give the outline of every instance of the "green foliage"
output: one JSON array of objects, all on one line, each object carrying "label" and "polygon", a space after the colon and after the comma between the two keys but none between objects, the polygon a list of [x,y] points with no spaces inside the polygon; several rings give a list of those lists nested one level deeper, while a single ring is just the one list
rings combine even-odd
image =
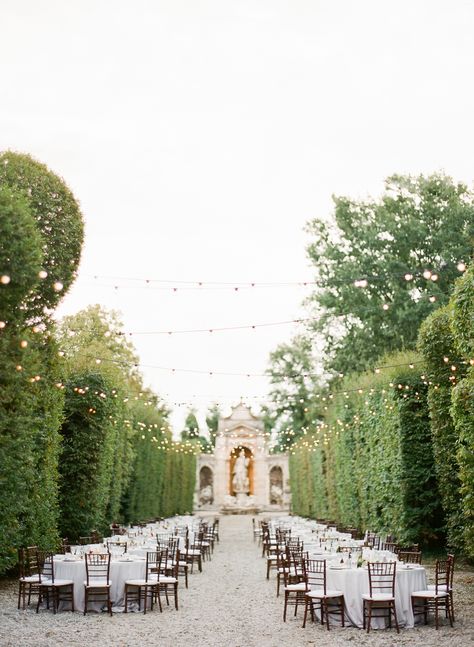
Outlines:
[{"label": "green foliage", "polygon": [[4,285],[0,283],[0,321],[11,323],[23,321],[25,317],[22,307],[25,298],[36,286],[40,280],[38,274],[42,266],[42,241],[34,219],[30,212],[26,199],[9,188],[0,185],[0,276],[4,275],[10,277],[10,282]]},{"label": "green foliage", "polygon": [[[417,540],[427,543],[438,540],[442,523],[430,438],[431,434],[426,399],[426,386],[418,373],[407,367],[398,366],[378,375],[369,373],[344,380],[341,390],[346,393],[334,398],[328,409],[326,420],[313,435],[300,440],[293,448],[290,463],[294,512],[312,516],[330,518],[346,525],[352,525],[382,532],[393,532],[402,543]],[[403,354],[385,358],[384,364],[391,365],[408,363],[417,359]]]},{"label": "green foliage", "polygon": [[[35,290],[30,292],[26,296],[24,305],[26,318],[40,320],[44,319],[44,309],[54,308],[73,282],[79,261],[83,237],[83,221],[79,207],[73,195],[62,180],[45,166],[27,155],[10,152],[0,153],[0,187],[8,187],[22,194],[36,223],[41,239],[43,257],[42,262],[43,268],[49,275],[36,286]],[[53,285],[59,281],[64,288],[58,291]],[[30,229],[29,224],[22,239],[25,239]]]},{"label": "green foliage", "polygon": [[[52,339],[48,336],[15,329],[2,331],[0,335],[0,446],[0,487],[2,494],[0,501],[0,573],[16,563],[18,547],[28,545],[37,545],[45,549],[54,549],[58,540],[57,526],[58,510],[57,482],[58,478],[58,457],[60,449],[60,436],[58,432],[62,420],[64,396],[62,390],[55,386],[59,373],[57,358],[57,347]],[[29,342],[27,348],[20,348],[20,340]]]},{"label": "green foliage", "polygon": [[[459,477],[461,484],[461,504],[464,521],[464,539],[468,556],[474,559],[474,379],[473,368],[469,368],[464,379],[457,384],[453,391],[451,412],[454,422],[454,426],[458,437],[457,444],[457,458],[459,465]],[[467,365],[473,364],[474,356],[474,266],[471,266],[461,279],[457,282],[452,299],[453,311],[452,329],[456,346]]]},{"label": "green foliage", "polygon": [[289,344],[281,344],[270,356],[270,367],[268,373],[272,387],[269,395],[273,405],[265,408],[264,420],[266,430],[272,432],[277,438],[277,446],[282,451],[297,438],[315,419],[320,417],[319,409],[311,399],[315,391],[315,383],[313,374],[312,341],[306,336],[297,336]]},{"label": "green foliage", "polygon": [[181,439],[186,440],[197,439],[199,436],[199,424],[196,417],[194,409],[191,409],[188,413],[185,420],[183,432],[182,430],[181,435]]},{"label": "green foliage", "polygon": [[[356,201],[343,197],[335,198],[335,223],[314,219],[307,227],[313,238],[307,252],[316,269],[318,288],[310,300],[316,307],[315,330],[322,331],[326,342],[325,355],[332,369],[345,372],[367,369],[384,353],[402,349],[414,349],[420,324],[437,306],[447,303],[452,286],[459,273],[457,263],[472,257],[474,228],[474,197],[464,184],[455,184],[451,178],[438,174],[427,177],[407,177],[395,175],[387,179],[385,193],[380,200]],[[438,281],[426,280],[421,274],[425,268],[438,274]],[[356,279],[367,279],[367,287],[354,287]],[[405,280],[406,273],[414,275],[412,280]],[[430,302],[431,295],[437,299],[435,303]],[[383,304],[389,305],[388,311],[382,308]]]},{"label": "green foliage", "polygon": [[85,372],[70,378],[65,385],[65,418],[61,431],[63,441],[60,465],[60,503],[61,511],[60,528],[63,535],[74,541],[81,535],[86,535],[93,529],[105,530],[118,512],[118,506],[111,501],[111,490],[116,490],[121,498],[121,481],[116,479],[114,470],[116,454],[123,452],[123,444],[120,436],[127,433],[123,417],[123,398],[114,396],[115,384],[100,373]]},{"label": "green foliage", "polygon": [[460,504],[463,521],[463,537],[466,549],[466,553],[472,560],[474,556],[474,376],[471,369],[466,378],[460,381],[458,385],[453,389],[453,395],[451,412],[454,420],[455,429],[458,435],[457,452],[457,457],[459,465],[459,477],[461,484],[460,490],[462,497]]},{"label": "green foliage", "polygon": [[[428,390],[428,402],[430,414],[433,446],[438,484],[446,521],[447,542],[451,549],[464,553],[464,531],[465,521],[463,511],[459,504],[461,496],[461,483],[459,478],[458,447],[458,435],[450,411],[454,378],[463,378],[463,364],[457,352],[452,331],[453,317],[453,310],[450,305],[438,310],[425,320],[420,329],[418,344],[426,363],[428,375],[431,383]],[[456,371],[451,370],[454,365]]]},{"label": "green foliage", "polygon": [[210,441],[210,446],[215,447],[216,440],[218,429],[218,423],[221,416],[221,411],[218,404],[215,404],[208,408],[208,413],[206,417],[206,423],[208,430]]},{"label": "green foliage", "polygon": [[131,389],[137,391],[141,390],[141,377],[137,369],[139,359],[133,346],[123,333],[123,325],[118,313],[114,311],[108,311],[96,303],[72,315],[64,317],[58,325],[58,336],[61,347],[65,354],[64,362],[66,374],[91,369],[98,370],[117,383],[122,384],[127,391]]}]

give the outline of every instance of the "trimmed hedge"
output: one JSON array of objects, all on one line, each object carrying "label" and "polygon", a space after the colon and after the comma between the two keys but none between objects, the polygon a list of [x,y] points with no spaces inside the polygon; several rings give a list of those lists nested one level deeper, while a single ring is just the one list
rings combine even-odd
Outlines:
[{"label": "trimmed hedge", "polygon": [[[58,514],[57,489],[60,442],[59,429],[62,421],[64,396],[62,391],[55,386],[58,379],[57,348],[52,338],[18,329],[0,333],[0,459],[0,572],[4,571],[16,563],[18,547],[28,545],[37,545],[45,549],[54,549],[58,540],[57,526]],[[27,348],[20,349],[20,340],[29,342]]]},{"label": "trimmed hedge", "polygon": [[[452,400],[453,377],[462,378],[465,372],[460,358],[455,346],[455,342],[452,330],[453,310],[451,306],[446,306],[438,310],[425,320],[420,329],[418,345],[426,363],[431,384],[428,390],[428,402],[431,424],[433,448],[439,490],[445,515],[446,533],[447,544],[451,549],[464,552],[464,529],[465,521],[463,512],[459,504],[461,496],[461,482],[459,477],[458,446],[458,432],[455,427],[450,411]],[[452,371],[452,366],[456,366],[456,371]]]},{"label": "trimmed hedge", "polygon": [[[0,187],[7,187],[22,195],[35,222],[37,231],[41,238],[43,269],[47,271],[47,277],[39,282],[24,300],[24,320],[43,320],[45,316],[44,308],[50,309],[56,306],[75,279],[83,240],[83,221],[79,206],[72,193],[61,178],[49,170],[47,166],[35,160],[31,156],[7,151],[0,154]],[[64,286],[58,291],[55,286],[56,281]],[[28,245],[26,236],[29,232],[25,231],[24,242]]]},{"label": "trimmed hedge", "polygon": [[134,453],[133,474],[126,493],[124,505],[124,518],[131,523],[163,516],[169,516],[192,511],[195,482],[196,462],[194,451],[190,453],[187,445],[172,442],[171,435],[168,429],[166,414],[155,409],[141,412],[140,421],[135,424],[135,432],[133,436],[133,449]]},{"label": "trimmed hedge", "polygon": [[[111,393],[114,386],[100,373],[85,372],[79,375],[71,377],[66,384],[65,395],[65,420],[61,430],[63,440],[60,467],[60,503],[61,513],[59,526],[62,534],[74,542],[81,535],[88,535],[93,528],[103,533],[118,512],[122,491],[122,483],[120,478],[116,478],[117,473],[116,454],[120,456],[127,431],[123,421],[123,398],[113,397]],[[117,496],[110,496],[114,489]]]},{"label": "trimmed hedge", "polygon": [[461,507],[464,519],[464,531],[463,535],[467,554],[474,559],[474,368],[474,266],[471,266],[468,270],[457,282],[452,299],[453,312],[452,327],[455,345],[469,368],[464,379],[459,382],[453,390],[451,413],[457,435],[457,458],[459,465],[459,476],[461,484]]},{"label": "trimmed hedge", "polygon": [[[294,513],[329,518],[343,524],[384,532],[393,532],[401,542],[419,541],[430,543],[441,537],[442,518],[436,481],[426,396],[427,386],[417,370],[399,366],[377,375],[366,373],[344,381],[340,389],[347,393],[336,397],[330,406],[325,424],[318,433],[309,440],[307,448],[301,441],[293,448],[294,458],[290,461]],[[411,356],[397,354],[384,359],[386,365],[402,364],[418,359]],[[309,448],[313,457],[308,457]],[[300,463],[308,467],[302,469]]]}]

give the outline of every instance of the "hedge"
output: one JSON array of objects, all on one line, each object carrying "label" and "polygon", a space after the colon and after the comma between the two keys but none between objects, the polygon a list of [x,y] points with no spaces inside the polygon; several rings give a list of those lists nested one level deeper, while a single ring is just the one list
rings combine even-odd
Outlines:
[{"label": "hedge", "polygon": [[103,533],[118,513],[122,491],[122,481],[117,473],[117,456],[121,457],[127,431],[124,421],[124,410],[123,397],[113,397],[112,392],[115,386],[99,373],[86,372],[70,378],[66,384],[65,395],[65,420],[61,430],[63,441],[60,465],[60,501],[61,513],[59,526],[62,534],[74,542],[80,535],[88,535],[93,528]]},{"label": "hedge", "polygon": [[158,517],[192,512],[195,482],[196,460],[194,451],[190,453],[188,445],[173,442],[168,427],[166,415],[155,409],[149,409],[142,412],[132,439],[134,452],[133,473],[125,496],[123,513],[126,520],[130,522],[137,522]]},{"label": "hedge", "polygon": [[[445,516],[447,546],[453,550],[464,552],[464,528],[465,522],[462,509],[459,504],[461,496],[461,482],[459,476],[458,447],[458,434],[450,411],[452,400],[453,378],[462,378],[465,372],[463,365],[456,348],[452,331],[453,313],[452,306],[446,306],[434,312],[421,326],[419,335],[418,346],[423,355],[431,383],[428,390],[428,403],[430,415],[433,449],[439,490]],[[453,365],[457,370],[452,370]]]},{"label": "hedge", "polygon": [[431,443],[431,434],[426,397],[427,385],[419,371],[408,367],[408,362],[420,360],[412,355],[398,354],[384,358],[383,365],[407,364],[385,370],[379,375],[368,373],[347,378],[341,385],[342,393],[333,399],[324,424],[316,435],[305,441],[299,441],[291,452],[295,455],[290,462],[294,512],[308,516],[325,517],[343,524],[381,532],[392,532],[401,542],[418,541],[429,543],[439,540],[442,534],[442,512],[440,508]]},{"label": "hedge", "polygon": [[[16,563],[18,547],[28,545],[37,545],[45,549],[53,549],[57,544],[58,498],[57,494],[58,462],[60,447],[59,429],[62,421],[64,395],[55,385],[58,379],[57,348],[52,338],[20,329],[14,329],[0,333],[0,426],[0,518],[0,573]],[[20,346],[20,341],[29,342],[24,350]]]},{"label": "hedge", "polygon": [[[53,309],[69,288],[75,278],[80,256],[83,239],[83,221],[79,206],[73,195],[62,179],[52,172],[46,166],[27,155],[7,151],[0,154],[0,187],[7,187],[22,195],[35,222],[37,231],[41,237],[43,269],[47,272],[47,276],[39,282],[25,300],[24,319],[44,320],[45,308]],[[24,244],[28,245],[26,237],[28,233],[25,229]],[[58,282],[62,285],[62,289],[57,289]]]},{"label": "hedge", "polygon": [[467,554],[470,558],[474,558],[474,368],[474,266],[471,266],[465,274],[458,280],[451,300],[453,308],[452,328],[455,345],[468,367],[465,378],[460,381],[453,390],[451,413],[457,435],[457,458],[459,465],[459,477],[461,484],[461,508],[464,520],[464,531],[463,535]]}]

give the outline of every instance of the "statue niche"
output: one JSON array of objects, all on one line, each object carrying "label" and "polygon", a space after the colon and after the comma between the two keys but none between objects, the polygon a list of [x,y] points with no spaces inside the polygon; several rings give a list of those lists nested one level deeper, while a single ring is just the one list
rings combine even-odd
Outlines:
[{"label": "statue niche", "polygon": [[277,505],[282,505],[283,501],[283,473],[281,467],[275,465],[270,471],[269,477],[270,481],[270,504]]},{"label": "statue niche", "polygon": [[252,452],[246,447],[239,446],[232,450],[230,460],[230,476],[229,493],[233,496],[246,497],[253,494],[253,461]]},{"label": "statue niche", "polygon": [[203,466],[200,471],[199,474],[200,489],[199,490],[199,501],[200,505],[213,504],[213,474],[211,469],[207,466]]}]

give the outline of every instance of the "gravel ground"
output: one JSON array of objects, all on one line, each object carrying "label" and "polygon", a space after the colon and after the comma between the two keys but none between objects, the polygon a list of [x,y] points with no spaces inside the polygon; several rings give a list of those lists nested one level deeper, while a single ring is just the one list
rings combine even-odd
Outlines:
[{"label": "gravel ground", "polygon": [[329,632],[319,625],[309,624],[304,631],[301,627],[301,612],[297,618],[290,617],[285,625],[282,621],[283,600],[275,597],[276,586],[273,577],[269,582],[265,578],[265,563],[257,546],[252,540],[250,517],[245,516],[224,516],[221,520],[221,540],[216,549],[212,561],[204,563],[204,572],[191,575],[188,591],[180,584],[180,608],[179,613],[165,606],[162,615],[157,609],[150,613],[116,614],[111,618],[105,614],[89,614],[85,617],[80,613],[61,612],[55,616],[45,609],[37,615],[32,608],[22,612],[16,609],[16,581],[0,580],[0,647],[48,647],[58,645],[66,646],[143,647],[151,646],[170,647],[192,646],[197,647],[296,647],[302,645],[320,645],[331,647],[368,645],[375,646],[474,647],[474,572],[465,570],[455,571],[455,600],[456,618],[455,627],[444,626],[437,632],[431,625],[409,630],[401,630],[400,636],[393,630],[374,632],[368,635],[360,629],[335,627]]}]

